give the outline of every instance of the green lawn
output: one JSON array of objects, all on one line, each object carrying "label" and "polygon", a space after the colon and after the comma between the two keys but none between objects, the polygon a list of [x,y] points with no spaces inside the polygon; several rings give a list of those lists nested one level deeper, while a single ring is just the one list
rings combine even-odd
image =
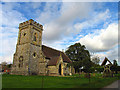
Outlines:
[{"label": "green lawn", "polygon": [[[76,75],[68,77],[61,77],[45,76],[30,76],[14,75],[9,75],[5,74],[3,75],[2,76],[2,88],[41,88],[42,86],[45,88],[101,88],[112,83],[114,81],[118,79],[118,77],[114,77],[112,78],[113,77],[109,78],[111,77],[107,78],[101,78],[103,77],[99,74],[98,74],[94,77],[92,76],[89,83],[89,79],[88,78],[84,78],[84,77],[82,74],[80,78],[79,75]],[[43,86],[42,84],[42,79],[43,81]]]}]

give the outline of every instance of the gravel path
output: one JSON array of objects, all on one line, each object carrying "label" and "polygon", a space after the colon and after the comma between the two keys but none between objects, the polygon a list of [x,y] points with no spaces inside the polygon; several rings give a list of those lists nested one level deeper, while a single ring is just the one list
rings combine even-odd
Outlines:
[{"label": "gravel path", "polygon": [[116,81],[111,84],[107,86],[100,90],[105,90],[107,88],[112,88],[110,89],[115,88],[113,89],[117,90],[115,89],[120,90],[120,80],[118,80]]}]

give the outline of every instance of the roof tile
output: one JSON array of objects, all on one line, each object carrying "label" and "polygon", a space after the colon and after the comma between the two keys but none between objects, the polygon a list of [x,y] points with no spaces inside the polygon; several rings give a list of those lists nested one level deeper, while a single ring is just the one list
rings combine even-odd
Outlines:
[{"label": "roof tile", "polygon": [[64,55],[66,54],[58,50],[48,47],[44,45],[42,45],[42,50],[44,54],[47,58],[50,58],[50,62],[49,60],[48,65],[56,65],[57,63],[58,58],[59,60],[60,53],[61,53],[63,60],[63,62],[72,63],[70,59],[69,59],[67,55]]}]

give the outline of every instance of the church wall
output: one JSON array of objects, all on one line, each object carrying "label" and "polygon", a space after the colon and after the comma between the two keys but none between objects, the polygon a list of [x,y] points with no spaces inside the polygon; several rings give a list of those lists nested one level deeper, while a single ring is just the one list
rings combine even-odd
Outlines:
[{"label": "church wall", "polygon": [[63,62],[63,74],[66,75],[67,71],[66,73],[67,64],[69,63]]},{"label": "church wall", "polygon": [[40,52],[41,54],[40,48],[41,47],[37,46],[30,44],[30,50],[29,54],[30,52],[29,61],[29,72],[32,74],[38,74],[38,66],[39,64],[38,63],[40,59]]},{"label": "church wall", "polygon": [[45,62],[39,62],[39,68],[38,66],[39,71],[38,75],[46,75],[47,72],[45,71],[47,71],[46,64]]},{"label": "church wall", "polygon": [[[28,67],[29,53],[29,44],[24,44],[22,45],[17,45],[17,49],[14,55],[14,60],[12,69],[12,73],[22,74],[23,76],[24,72],[26,75],[28,72]],[[21,68],[19,65],[20,60],[19,62],[20,58],[21,57],[23,58],[23,62],[21,63],[23,63]]]},{"label": "church wall", "polygon": [[50,76],[55,76],[59,75],[58,72],[58,68],[55,66],[48,66],[48,72]]}]

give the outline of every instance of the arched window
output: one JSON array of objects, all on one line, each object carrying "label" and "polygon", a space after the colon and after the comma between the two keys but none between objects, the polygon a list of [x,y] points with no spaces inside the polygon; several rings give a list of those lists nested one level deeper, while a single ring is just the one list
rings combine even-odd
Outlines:
[{"label": "arched window", "polygon": [[34,33],[33,41],[37,41],[37,35],[38,34]]},{"label": "arched window", "polygon": [[23,67],[23,56],[20,56],[19,59],[19,68]]}]

